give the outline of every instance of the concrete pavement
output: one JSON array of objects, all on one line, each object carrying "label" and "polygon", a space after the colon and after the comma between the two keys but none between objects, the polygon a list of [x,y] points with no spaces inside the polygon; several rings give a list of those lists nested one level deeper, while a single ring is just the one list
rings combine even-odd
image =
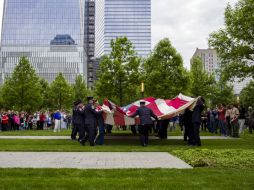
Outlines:
[{"label": "concrete pavement", "polygon": [[167,168],[188,169],[193,168],[183,161],[178,158],[173,156],[168,153],[160,152],[124,152],[120,153],[114,152],[67,152],[14,152],[0,152],[0,168],[67,168],[90,169],[106,169],[147,168]]},{"label": "concrete pavement", "polygon": [[[70,139],[70,136],[0,136],[0,139],[34,139],[34,140],[38,139],[38,140],[42,139],[47,140],[47,139],[52,140],[66,140]],[[108,140],[132,140],[139,139],[139,136],[105,136],[105,139]],[[233,139],[237,139],[235,138],[220,136],[200,136],[201,140],[222,140]],[[181,136],[168,136],[167,140],[180,140],[184,138]],[[159,138],[154,136],[150,136],[149,139],[153,140],[155,139],[159,139]]]}]

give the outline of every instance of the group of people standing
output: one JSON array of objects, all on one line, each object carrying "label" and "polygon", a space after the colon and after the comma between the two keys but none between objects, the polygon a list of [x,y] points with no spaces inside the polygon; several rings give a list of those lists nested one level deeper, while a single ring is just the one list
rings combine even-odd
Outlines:
[{"label": "group of people standing", "polygon": [[[104,122],[102,114],[102,112],[99,105],[96,100],[93,99],[93,97],[87,97],[88,104],[87,102],[86,106],[81,100],[78,100],[74,102],[73,113],[72,124],[73,122],[73,127],[71,136],[72,140],[76,140],[77,133],[79,136],[78,140],[80,144],[84,146],[87,141],[89,142],[90,146],[94,146],[97,143],[101,145],[104,144]],[[99,126],[99,132],[97,131],[98,127],[96,126]]]},{"label": "group of people standing", "polygon": [[200,128],[202,120],[201,117],[203,111],[205,107],[205,101],[202,97],[198,99],[196,104],[193,110],[190,110],[188,107],[185,111],[184,114],[180,116],[181,118],[182,124],[184,127],[184,140],[188,142],[188,145],[193,146],[201,146],[200,133]]},{"label": "group of people standing", "polygon": [[225,106],[226,105],[222,104],[218,107],[216,107],[212,109],[208,108],[206,112],[205,110],[202,115],[202,121],[201,128],[204,132],[208,129],[209,132],[216,134],[220,133],[223,136],[239,137],[243,132],[245,128],[247,125],[251,134],[254,126],[254,113],[252,109],[252,107],[249,107],[247,113],[243,106],[239,106],[236,104],[229,105]]},{"label": "group of people standing", "polygon": [[[52,129],[52,125],[53,127],[55,123],[54,117],[55,113],[54,112],[44,111],[38,111],[34,113],[30,113],[22,111],[23,112],[9,111],[7,112],[1,112],[0,115],[0,130],[3,131],[24,130],[34,130],[32,129],[43,130]],[[59,119],[61,122],[62,120],[61,125],[59,128],[65,129],[64,128],[68,129],[71,125],[71,116],[65,112],[63,112],[65,111],[59,112],[60,118]]]}]

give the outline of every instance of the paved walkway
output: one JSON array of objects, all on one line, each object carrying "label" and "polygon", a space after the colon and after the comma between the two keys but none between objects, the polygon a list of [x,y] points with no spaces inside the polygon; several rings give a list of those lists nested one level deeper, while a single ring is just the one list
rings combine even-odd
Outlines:
[{"label": "paved walkway", "polygon": [[[58,140],[66,140],[70,139],[70,136],[0,136],[0,139],[36,139],[34,140],[39,139],[39,140],[41,139]],[[137,136],[105,136],[105,139],[108,140],[132,140],[139,139],[139,137]],[[237,139],[235,138],[221,136],[201,136],[201,140],[218,140]],[[180,140],[184,138],[181,136],[168,136],[169,137],[166,139],[172,140]],[[160,138],[152,136],[148,138],[151,139],[158,139]]]},{"label": "paved walkway", "polygon": [[63,152],[56,153],[52,152],[0,152],[0,168],[67,168],[90,169],[101,169],[142,168],[173,168],[182,169],[193,168],[183,161],[167,153],[159,152],[127,152],[125,153],[107,152],[82,153],[70,152],[67,153]]}]

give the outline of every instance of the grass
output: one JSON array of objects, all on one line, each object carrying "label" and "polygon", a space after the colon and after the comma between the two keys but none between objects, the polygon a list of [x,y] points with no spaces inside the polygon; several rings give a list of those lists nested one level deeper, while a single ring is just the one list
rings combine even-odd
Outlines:
[{"label": "grass", "polygon": [[44,189],[65,190],[74,189],[72,190],[95,189],[111,189],[109,190],[120,189],[157,189],[173,189],[175,190],[190,189],[194,190],[199,189],[214,190],[218,189],[229,190],[250,190],[254,188],[253,177],[254,179],[254,174],[253,170],[221,169],[211,169],[197,168],[199,169],[187,170],[150,169],[148,170],[144,169],[134,170],[87,170],[65,169],[0,169],[0,182],[1,184],[0,189],[17,190],[15,189],[23,190]]},{"label": "grass", "polygon": [[0,151],[25,151],[34,152],[32,151],[41,152],[111,152],[169,152],[179,157],[195,167],[221,167],[228,168],[226,167],[239,168],[254,168],[254,136],[246,134],[241,139],[219,140],[202,140],[203,146],[198,148],[193,148],[185,145],[185,143],[181,140],[150,140],[150,143],[148,147],[141,147],[138,140],[106,140],[106,145],[93,147],[87,146],[80,146],[77,141],[65,140],[39,140],[9,139],[11,140],[4,139],[0,139]]},{"label": "grass", "polygon": [[[194,148],[188,146],[181,140],[150,140],[149,147],[141,147],[138,140],[106,140],[106,145],[93,147],[87,146],[82,147],[77,142],[69,140],[33,140],[11,139],[0,139],[0,151],[32,151],[73,152],[144,152],[148,151],[157,152],[168,152],[179,157],[194,167],[194,169],[181,170],[171,169],[148,169],[100,170],[57,169],[0,169],[0,189],[16,190],[51,189],[57,190],[62,189],[128,189],[172,189],[176,190],[189,189],[215,190],[219,189],[228,190],[234,189],[245,190],[254,189],[254,135],[251,135],[246,132],[241,139],[219,140],[202,140],[202,147]],[[44,137],[53,131],[31,131],[30,134],[45,134]],[[126,131],[114,132],[115,134],[126,135]],[[67,135],[71,131],[62,131],[60,135]],[[180,134],[178,129],[174,134]]]},{"label": "grass", "polygon": [[[71,130],[69,129],[61,130],[61,132],[55,133],[54,134],[53,130],[28,130],[12,131],[0,132],[0,136],[70,136],[71,132]],[[114,128],[114,129],[112,132],[112,134],[107,134],[105,135],[114,136],[132,136],[132,134],[130,130],[122,131],[124,130],[118,130]],[[177,127],[176,130],[170,131],[168,133],[169,136],[181,136],[183,135],[181,129],[180,131],[180,127]],[[215,136],[215,134],[212,134],[208,132],[201,132],[201,135],[204,136]]]}]

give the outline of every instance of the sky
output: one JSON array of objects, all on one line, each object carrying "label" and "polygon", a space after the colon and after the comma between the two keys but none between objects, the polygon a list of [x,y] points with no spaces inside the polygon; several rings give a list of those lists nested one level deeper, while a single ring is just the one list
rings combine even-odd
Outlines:
[{"label": "sky", "polygon": [[[203,49],[204,48],[208,48],[208,44],[207,41],[210,33],[219,29],[223,27],[224,23],[224,11],[227,3],[234,5],[238,0],[152,0],[152,47],[154,47],[160,40],[164,38],[168,38],[171,40],[172,44],[183,57],[185,67],[188,68],[190,67],[190,60],[196,49],[197,48]],[[3,0],[0,0],[0,32],[1,30],[2,24]]]}]

